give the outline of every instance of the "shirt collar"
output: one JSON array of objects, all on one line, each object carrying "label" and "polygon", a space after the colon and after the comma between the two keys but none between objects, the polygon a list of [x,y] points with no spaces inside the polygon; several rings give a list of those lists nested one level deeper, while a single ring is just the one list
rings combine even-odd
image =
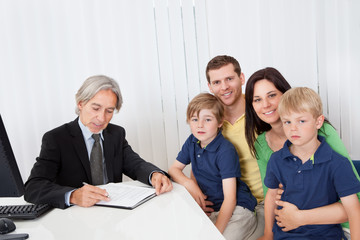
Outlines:
[{"label": "shirt collar", "polygon": [[[83,136],[86,141],[90,139],[94,139],[92,137],[93,134],[81,121],[79,117],[78,122],[78,123],[82,132]],[[103,133],[103,131],[100,131],[99,133],[102,140],[104,140]]]},{"label": "shirt collar", "polygon": [[[202,149],[205,150],[212,152],[215,152],[221,143],[221,138],[223,138],[221,131],[219,131],[216,137],[204,148]],[[200,146],[200,143],[197,142],[199,141],[193,134],[192,137],[193,135],[193,139],[192,141]]]},{"label": "shirt collar", "polygon": [[[243,120],[244,117],[245,119],[245,113],[243,114],[234,122],[234,125],[237,124],[238,122]],[[222,124],[232,125],[233,125],[233,124],[231,124],[228,120],[224,119],[224,123]]]},{"label": "shirt collar", "polygon": [[[325,137],[318,135],[318,137],[317,137],[321,144],[319,146],[314,155],[314,163],[312,164],[317,164],[329,161],[330,159],[331,161],[332,150],[330,146],[326,143],[325,138]],[[290,147],[292,143],[288,140],[287,140],[284,145],[283,150],[281,153],[281,158],[285,159],[291,157],[292,159],[294,155],[290,152],[289,147]]]}]

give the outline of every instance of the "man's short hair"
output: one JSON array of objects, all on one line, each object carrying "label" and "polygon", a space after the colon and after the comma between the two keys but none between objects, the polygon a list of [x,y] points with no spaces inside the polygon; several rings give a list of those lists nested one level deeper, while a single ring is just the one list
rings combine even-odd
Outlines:
[{"label": "man's short hair", "polygon": [[80,112],[78,105],[81,102],[85,103],[85,104],[95,96],[98,92],[102,90],[106,90],[110,89],[116,95],[117,99],[116,105],[115,107],[117,111],[119,111],[121,107],[123,102],[121,92],[119,86],[117,82],[111,78],[104,75],[96,75],[90,77],[86,79],[78,91],[75,96],[76,102],[76,107],[75,111],[78,116]]},{"label": "man's short hair", "polygon": [[220,69],[220,68],[229,64],[231,64],[234,66],[234,70],[240,78],[241,70],[241,68],[239,62],[233,57],[225,55],[219,55],[210,60],[207,65],[206,70],[206,75],[208,83],[210,83],[210,79],[209,72],[211,70],[215,70]]},{"label": "man's short hair", "polygon": [[323,114],[323,110],[322,103],[320,96],[313,90],[309,88],[305,87],[296,87],[289,90],[285,92],[280,101],[278,107],[278,111],[280,116],[288,114],[291,112],[298,112],[296,113],[308,112],[312,114],[314,118],[316,118]]},{"label": "man's short hair", "polygon": [[213,95],[209,93],[200,93],[192,99],[188,105],[187,110],[187,122],[189,122],[192,116],[193,117],[195,113],[198,116],[201,110],[206,109],[207,109],[211,110],[218,122],[219,123],[223,122],[224,114],[224,108],[220,101]]}]

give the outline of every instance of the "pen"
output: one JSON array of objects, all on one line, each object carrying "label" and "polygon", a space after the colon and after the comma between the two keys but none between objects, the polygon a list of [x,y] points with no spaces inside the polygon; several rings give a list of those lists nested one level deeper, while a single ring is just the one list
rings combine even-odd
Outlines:
[{"label": "pen", "polygon": [[[82,182],[83,185],[91,185],[85,182]],[[110,195],[107,193],[106,197],[110,198]]]}]

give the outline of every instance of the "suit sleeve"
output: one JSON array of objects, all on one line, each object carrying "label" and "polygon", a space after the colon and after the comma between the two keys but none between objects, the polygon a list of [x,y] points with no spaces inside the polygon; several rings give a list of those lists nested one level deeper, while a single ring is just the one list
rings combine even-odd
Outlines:
[{"label": "suit sleeve", "polygon": [[35,163],[32,169],[28,180],[25,185],[25,190],[24,199],[29,202],[34,203],[48,203],[53,206],[59,208],[66,208],[65,201],[65,193],[74,189],[75,188],[70,187],[62,186],[56,183],[56,180],[61,167],[60,157],[61,157],[60,151],[53,136],[49,133],[47,133],[43,136],[41,150],[40,154]]}]

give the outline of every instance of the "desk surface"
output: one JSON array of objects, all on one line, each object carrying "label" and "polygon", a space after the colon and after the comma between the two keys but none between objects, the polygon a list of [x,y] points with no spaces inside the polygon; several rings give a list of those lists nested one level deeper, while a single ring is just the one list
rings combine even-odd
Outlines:
[{"label": "desk surface", "polygon": [[[99,239],[103,240],[114,239],[151,239],[164,239],[168,240],[179,239],[197,239],[220,240],[224,238],[182,185],[174,184],[174,188],[171,192],[160,195],[132,210],[96,206],[88,208],[73,206],[64,210],[58,209],[54,209],[35,220],[14,220],[17,228],[14,233],[29,233],[29,239],[43,240],[42,239],[50,240],[55,239]],[[25,204],[23,198],[0,198],[0,205],[19,204]]]}]

